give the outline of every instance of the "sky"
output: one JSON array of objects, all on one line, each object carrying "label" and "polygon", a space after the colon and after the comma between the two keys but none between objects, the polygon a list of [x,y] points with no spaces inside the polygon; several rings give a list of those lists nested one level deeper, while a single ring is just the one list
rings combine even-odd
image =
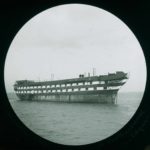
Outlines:
[{"label": "sky", "polygon": [[4,69],[5,84],[7,92],[13,92],[13,85],[16,80],[25,80],[23,79],[39,81],[51,80],[51,74],[54,74],[54,80],[71,78],[75,78],[79,76],[79,74],[85,74],[92,73],[92,69],[96,67],[96,75],[100,75],[104,74],[113,73],[117,71],[130,72],[130,77],[126,84],[121,89],[122,92],[144,91],[146,82],[147,73],[144,55],[141,46],[133,33],[121,20],[112,14],[102,9],[93,6],[80,4],[69,4],[67,5],[60,5],[44,11],[34,17],[26,23],[16,35],[9,48],[5,62],[5,71]]}]

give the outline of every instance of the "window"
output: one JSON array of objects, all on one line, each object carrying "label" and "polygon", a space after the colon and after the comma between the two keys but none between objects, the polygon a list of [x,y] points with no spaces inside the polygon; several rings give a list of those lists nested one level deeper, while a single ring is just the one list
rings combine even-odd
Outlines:
[{"label": "window", "polygon": [[71,84],[66,84],[66,86],[71,86]]},{"label": "window", "polygon": [[65,87],[65,84],[61,84],[61,87]]},{"label": "window", "polygon": [[103,87],[97,87],[97,90],[103,90]]},{"label": "window", "polygon": [[34,90],[32,90],[31,92],[33,95],[34,91]]},{"label": "window", "polygon": [[72,86],[76,86],[78,84],[74,83],[73,82]]},{"label": "window", "polygon": [[99,81],[93,81],[92,84],[99,84]]},{"label": "window", "polygon": [[68,89],[68,92],[71,92],[72,90],[73,89]]},{"label": "window", "polygon": [[99,80],[100,84],[105,84],[105,81],[100,81]]},{"label": "window", "polygon": [[78,83],[78,85],[83,85],[83,83]]},{"label": "window", "polygon": [[95,90],[93,89],[95,88],[91,87],[87,89],[90,91]]},{"label": "window", "polygon": [[79,91],[79,89],[77,88],[75,89],[73,90],[75,91]]},{"label": "window", "polygon": [[62,92],[66,92],[66,89],[63,89]]},{"label": "window", "polygon": [[80,91],[85,91],[86,89],[85,88],[81,88]]}]

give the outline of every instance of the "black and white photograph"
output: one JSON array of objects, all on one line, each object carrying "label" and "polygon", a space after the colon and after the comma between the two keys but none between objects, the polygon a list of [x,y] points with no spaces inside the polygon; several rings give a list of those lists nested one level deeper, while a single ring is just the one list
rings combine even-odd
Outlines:
[{"label": "black and white photograph", "polygon": [[27,128],[42,138],[57,144],[74,146],[92,144],[106,139],[115,134],[125,126],[135,114],[142,101],[146,85],[147,75],[147,68],[144,54],[141,45],[132,31],[121,19],[106,10],[91,5],[81,4],[64,4],[47,9],[30,19],[19,31],[14,38],[7,53],[4,69],[4,74],[5,88],[9,102],[16,115]]}]

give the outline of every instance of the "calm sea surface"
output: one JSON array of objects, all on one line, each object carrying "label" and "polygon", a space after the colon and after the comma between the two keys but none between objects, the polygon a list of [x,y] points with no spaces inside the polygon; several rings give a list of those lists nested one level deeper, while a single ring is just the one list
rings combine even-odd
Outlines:
[{"label": "calm sea surface", "polygon": [[34,132],[44,138],[56,143],[64,144],[69,145],[80,145],[87,144],[99,141],[108,137],[123,127],[130,119],[133,115],[137,109],[141,101],[142,93],[119,93],[118,98],[118,104],[116,105],[111,104],[85,103],[64,103],[44,101],[19,101],[13,94],[9,94],[9,99],[12,106],[15,112],[22,122],[29,128]]}]

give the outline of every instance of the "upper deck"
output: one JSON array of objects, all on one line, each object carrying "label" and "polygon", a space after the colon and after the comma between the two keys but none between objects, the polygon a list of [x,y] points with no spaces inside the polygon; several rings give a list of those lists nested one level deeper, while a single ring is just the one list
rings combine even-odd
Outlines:
[{"label": "upper deck", "polygon": [[15,85],[19,85],[19,86],[23,85],[30,86],[35,86],[50,85],[65,84],[81,83],[89,82],[98,81],[106,81],[104,82],[119,80],[117,81],[121,80],[120,81],[124,79],[128,79],[128,74],[123,72],[117,72],[115,73],[108,73],[108,75],[104,75],[96,76],[86,77],[82,76],[78,78],[66,79],[61,80],[47,81],[43,81],[37,82],[29,80],[24,80],[16,81]]},{"label": "upper deck", "polygon": [[24,80],[16,81],[15,85],[14,86],[14,90],[19,93],[46,93],[69,92],[85,91],[96,90],[106,90],[119,89],[126,81],[127,78],[128,80],[128,74],[126,73],[121,72],[117,72],[113,74],[111,74],[98,76],[86,77],[80,76],[80,78],[67,79],[61,80],[49,81],[41,82],[37,82],[30,80]]}]

